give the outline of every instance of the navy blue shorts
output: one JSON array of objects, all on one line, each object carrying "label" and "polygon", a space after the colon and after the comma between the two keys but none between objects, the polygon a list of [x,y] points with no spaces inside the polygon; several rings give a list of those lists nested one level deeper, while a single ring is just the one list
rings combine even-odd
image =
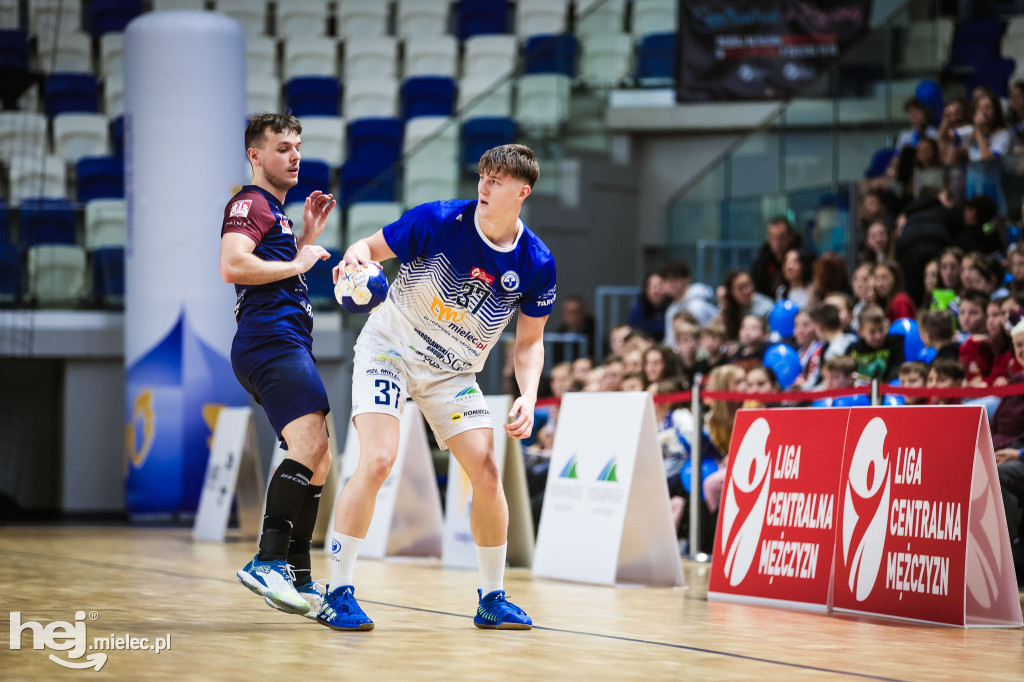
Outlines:
[{"label": "navy blue shorts", "polygon": [[285,426],[296,419],[308,414],[320,412],[326,415],[330,409],[327,394],[310,349],[298,340],[285,337],[236,337],[232,342],[231,357],[232,367],[239,382],[263,407],[267,416],[279,439],[284,442],[282,431]]}]

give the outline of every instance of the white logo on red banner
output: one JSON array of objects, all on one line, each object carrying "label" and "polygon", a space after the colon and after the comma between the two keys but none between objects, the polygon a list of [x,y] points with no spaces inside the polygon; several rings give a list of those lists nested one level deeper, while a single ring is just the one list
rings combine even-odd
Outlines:
[{"label": "white logo on red banner", "polygon": [[240,200],[235,202],[231,205],[229,217],[247,217],[253,200],[249,199],[250,200]]},{"label": "white logo on red banner", "polygon": [[[744,579],[757,551],[766,513],[770,484],[769,476],[770,458],[766,449],[770,429],[766,419],[760,417],[748,429],[736,453],[732,477],[728,483],[722,506],[723,551],[725,555],[725,573],[731,586],[736,586]],[[740,519],[741,513],[746,517]]]},{"label": "white logo on red banner", "polygon": [[[862,432],[854,453],[846,483],[846,496],[842,521],[842,544],[844,561],[850,566],[849,587],[859,601],[863,601],[873,589],[881,563],[887,522],[890,496],[889,462],[882,451],[887,430],[883,419],[875,418],[869,422]],[[851,558],[851,546],[856,545]]]}]

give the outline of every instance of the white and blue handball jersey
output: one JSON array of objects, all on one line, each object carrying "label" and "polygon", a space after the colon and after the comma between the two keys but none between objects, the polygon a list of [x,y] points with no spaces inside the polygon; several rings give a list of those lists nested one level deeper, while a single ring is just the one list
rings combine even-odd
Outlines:
[{"label": "white and blue handball jersey", "polygon": [[384,304],[369,319],[363,331],[385,338],[406,361],[419,361],[437,370],[459,373],[477,373],[516,310],[531,317],[545,317],[551,312],[556,294],[556,269],[551,252],[537,236],[519,220],[516,240],[508,247],[498,247],[483,234],[476,219],[477,201],[457,200],[423,204],[407,211],[399,220],[382,228],[385,240],[402,264]]}]

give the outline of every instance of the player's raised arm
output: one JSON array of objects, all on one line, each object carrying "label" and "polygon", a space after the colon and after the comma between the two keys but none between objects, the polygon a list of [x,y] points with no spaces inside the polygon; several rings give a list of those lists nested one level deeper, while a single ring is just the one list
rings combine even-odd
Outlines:
[{"label": "player's raised arm", "polygon": [[510,437],[518,439],[526,438],[531,434],[534,423],[534,410],[540,378],[544,363],[543,331],[548,317],[533,317],[520,313],[518,317],[513,358],[516,379],[520,389],[521,395],[513,404],[508,417],[515,420],[504,426]]},{"label": "player's raised arm", "polygon": [[294,261],[266,261],[253,254],[257,244],[249,237],[237,232],[228,232],[222,236],[220,255],[220,273],[224,282],[242,285],[259,285],[282,280],[308,271],[318,260],[327,259],[330,255],[322,246],[308,245],[300,247]]},{"label": "player's raised arm", "polygon": [[332,195],[323,193],[319,190],[315,190],[306,198],[303,210],[303,230],[297,241],[298,247],[314,244],[324,229],[327,217],[337,204]]},{"label": "player's raised arm", "polygon": [[369,237],[356,241],[348,247],[341,261],[333,270],[333,281],[337,284],[342,268],[346,265],[361,267],[369,262],[379,266],[382,261],[395,257],[394,253],[383,236],[383,230],[379,230]]}]

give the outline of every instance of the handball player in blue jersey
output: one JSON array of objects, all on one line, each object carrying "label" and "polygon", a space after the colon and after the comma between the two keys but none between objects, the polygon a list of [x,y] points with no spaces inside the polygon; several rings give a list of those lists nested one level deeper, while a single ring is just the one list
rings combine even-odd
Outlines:
[{"label": "handball player in blue jersey", "polygon": [[340,492],[334,526],[332,572],[318,622],[337,630],[370,630],[374,625],[354,599],[353,568],[372,519],[377,493],[389,474],[397,456],[400,418],[408,399],[416,402],[441,446],[451,450],[472,483],[471,528],[476,547],[481,581],[474,624],[487,629],[530,629],[533,623],[526,613],[506,599],[503,584],[507,542],[508,509],[493,451],[493,422],[475,378],[506,325],[518,310],[514,355],[515,374],[522,395],[513,403],[505,429],[510,437],[521,439],[532,433],[538,385],[544,361],[543,330],[555,299],[556,277],[554,260],[548,248],[518,217],[539,175],[537,160],[529,147],[511,144],[488,150],[479,161],[478,200],[441,201],[417,206],[370,237],[351,244],[333,274],[336,282],[344,268],[397,257],[402,264],[385,301],[368,319],[355,345],[352,398],[354,423],[361,451],[357,471]]},{"label": "handball player in blue jersey", "polygon": [[283,207],[287,191],[298,182],[302,125],[291,115],[259,114],[252,118],[245,132],[245,145],[253,173],[253,182],[232,197],[224,211],[219,269],[224,280],[235,285],[237,330],[231,349],[232,366],[240,383],[262,406],[288,453],[271,478],[258,554],[236,575],[242,584],[264,597],[267,604],[280,610],[316,618],[324,595],[310,575],[310,546],[323,484],[331,466],[325,417],[330,405],[312,353],[312,311],[303,275],[318,261],[330,257],[324,248],[315,244],[335,203],[331,195],[315,191],[305,200],[301,235],[296,235]]}]

